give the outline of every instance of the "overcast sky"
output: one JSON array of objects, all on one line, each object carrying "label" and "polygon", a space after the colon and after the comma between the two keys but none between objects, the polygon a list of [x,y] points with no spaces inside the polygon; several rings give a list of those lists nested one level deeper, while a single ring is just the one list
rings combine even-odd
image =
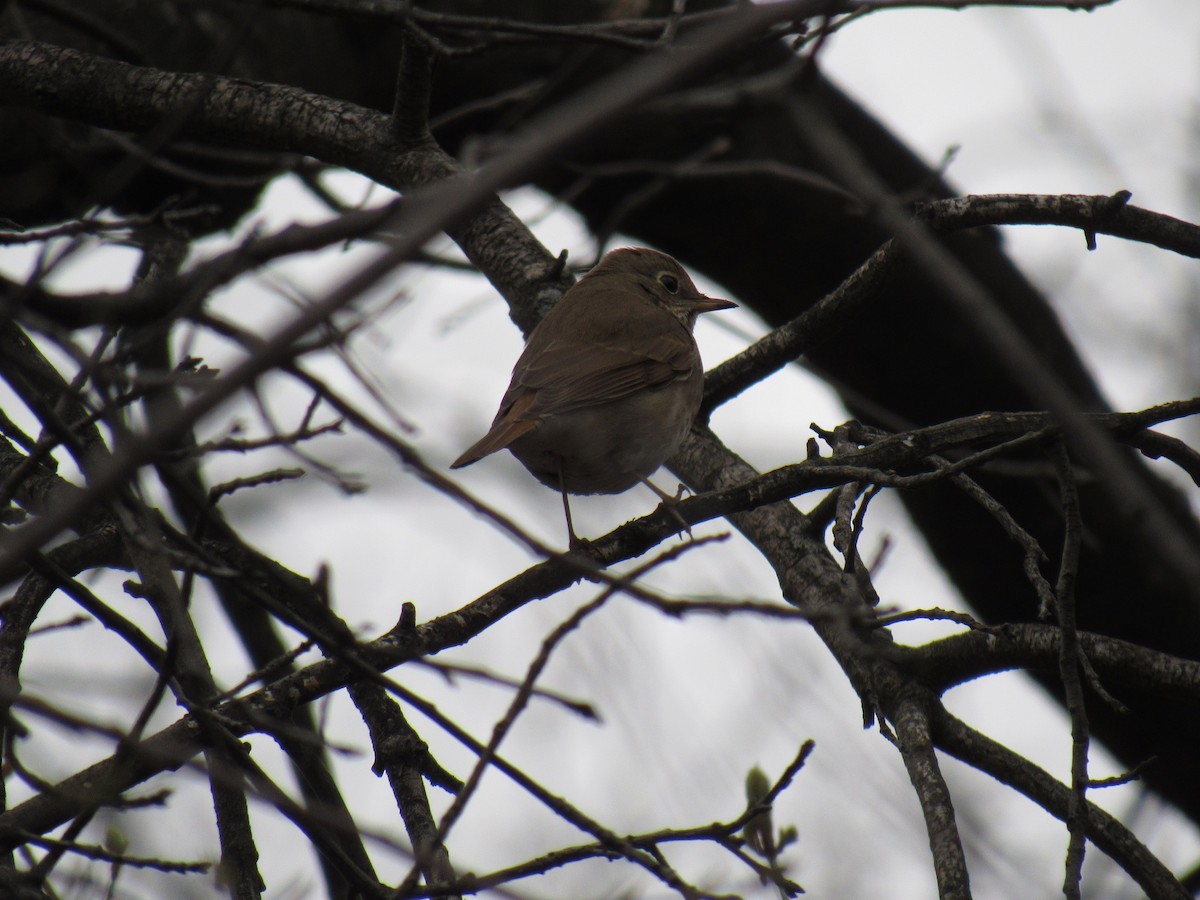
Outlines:
[{"label": "overcast sky", "polygon": [[[784,857],[811,897],[926,898],[935,895],[923,823],[898,756],[877,731],[862,731],[860,705],[840,671],[805,626],[733,618],[672,621],[619,597],[563,644],[542,685],[597,706],[603,723],[583,722],[549,703],[535,703],[505,745],[503,753],[618,832],[696,825],[737,815],[745,772],[756,763],[775,776],[807,737],[818,742],[812,760],[777,806],[777,820],[798,826],[801,842]],[[958,146],[947,173],[964,192],[1104,193],[1131,189],[1134,204],[1197,221],[1200,4],[1186,0],[1125,0],[1093,13],[999,9],[883,12],[847,26],[825,49],[825,69],[932,162]],[[477,516],[421,486],[371,443],[354,435],[315,444],[311,452],[369,488],[353,495],[319,477],[232,497],[225,506],[252,540],[304,575],[328,561],[338,610],[369,636],[391,626],[403,601],[415,602],[420,621],[452,610],[532,562],[526,551]],[[1103,237],[1091,254],[1079,233],[1025,227],[1006,231],[1006,241],[1031,277],[1048,292],[1118,409],[1133,409],[1198,393],[1196,263]],[[427,461],[443,467],[487,427],[522,343],[499,298],[482,278],[409,268],[371,300],[378,317],[353,345],[353,358],[385,394]],[[1052,896],[1060,883],[1065,829],[1010,792],[947,762],[966,840],[977,897]],[[802,458],[810,420],[832,428],[845,416],[824,386],[794,367],[728,405],[713,421],[719,434],[761,469]],[[461,869],[482,872],[582,838],[493,774],[452,837],[452,856]],[[947,698],[952,710],[1061,777],[1069,771],[1069,728],[1058,708],[1012,674],[959,688]],[[892,548],[876,582],[888,607],[962,606],[909,529],[899,504],[885,494],[872,507],[865,540],[868,559],[889,538]],[[779,591],[768,567],[736,536],[656,572],[649,581],[670,595],[776,599]],[[563,543],[561,502],[503,454],[459,473],[460,483],[551,544]],[[448,658],[520,678],[545,633],[595,592],[585,587],[531,606]],[[221,298],[222,309],[264,330],[288,312],[281,285],[316,296],[366,252],[338,250],[296,261]],[[46,695],[58,689],[93,713],[123,676],[125,661],[112,654],[109,682],[95,679],[94,660],[74,653],[95,636],[64,632],[55,658],[30,654],[27,684]],[[484,739],[510,697],[504,690],[415,670],[393,673]],[[607,897],[628,877],[633,897],[664,896],[630,869],[599,863],[514,887],[525,896]],[[347,756],[338,766],[365,824],[395,837],[402,833],[387,786],[370,774],[370,756]],[[577,221],[528,190],[510,199],[547,245],[583,259],[594,249]],[[1152,803],[1141,807],[1139,834],[1171,864],[1189,864],[1200,852],[1198,835]],[[585,498],[572,505],[579,533],[594,536],[655,506],[650,492],[637,488],[617,498]],[[714,889],[772,896],[713,850],[671,851],[688,875]],[[710,368],[763,330],[750,314],[740,311],[706,317],[697,332]],[[325,215],[293,182],[274,185],[256,223],[274,226]],[[159,838],[170,836],[176,857],[211,853],[213,835],[163,814]],[[311,870],[298,873],[296,855],[263,850],[267,882],[303,897]],[[296,462],[284,454],[220,458],[209,473],[213,482]],[[449,770],[465,776],[471,757],[418,717],[414,723]],[[338,741],[361,750],[367,746],[361,721],[340,699],[328,709]],[[1096,897],[1137,896],[1128,881],[1090,848],[1093,879],[1112,876]],[[274,379],[268,398],[286,425],[307,400],[293,385]],[[208,433],[225,433],[233,416],[255,429],[257,413],[239,401],[205,423]],[[331,357],[313,369],[369,402],[341,363]],[[1138,798],[1131,788],[1091,796],[1124,816]],[[97,268],[76,265],[58,284],[95,288]],[[245,676],[245,662],[233,650],[218,666],[228,685]],[[128,252],[107,255],[111,287],[127,278]],[[193,348],[218,366],[232,351],[205,338]],[[353,201],[368,188],[354,175],[331,180]],[[0,250],[0,266],[13,273],[28,263],[26,253]],[[263,834],[294,842],[290,827],[261,816]],[[381,852],[384,878],[406,871],[404,858]],[[946,630],[908,625],[897,638],[913,642]],[[1100,751],[1092,753],[1094,778],[1117,773]],[[221,628],[217,615],[201,613],[207,627]],[[696,534],[728,531],[714,522]],[[193,802],[206,802],[196,781]]]}]

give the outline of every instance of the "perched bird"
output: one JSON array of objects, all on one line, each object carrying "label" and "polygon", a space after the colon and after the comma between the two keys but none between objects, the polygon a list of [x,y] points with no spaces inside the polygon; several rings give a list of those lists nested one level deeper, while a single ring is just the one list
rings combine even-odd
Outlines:
[{"label": "perched bird", "polygon": [[735,307],[736,303],[702,295],[679,263],[668,255],[643,247],[613,250],[565,294],[532,333],[513,371],[511,380],[489,432],[452,463],[451,468],[461,468],[506,447],[540,482],[562,493],[571,547],[577,546],[567,494],[615,494],[641,481],[667,502],[675,501],[647,479],[678,447],[697,414],[702,397],[703,367],[692,331],[698,314]]}]

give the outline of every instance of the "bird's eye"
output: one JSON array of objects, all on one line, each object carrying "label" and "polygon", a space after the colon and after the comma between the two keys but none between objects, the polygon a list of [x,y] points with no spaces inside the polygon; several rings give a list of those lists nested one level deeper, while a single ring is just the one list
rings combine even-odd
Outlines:
[{"label": "bird's eye", "polygon": [[668,273],[663,273],[659,275],[659,281],[666,289],[669,293],[674,294],[678,292],[679,286],[679,281],[675,276]]}]

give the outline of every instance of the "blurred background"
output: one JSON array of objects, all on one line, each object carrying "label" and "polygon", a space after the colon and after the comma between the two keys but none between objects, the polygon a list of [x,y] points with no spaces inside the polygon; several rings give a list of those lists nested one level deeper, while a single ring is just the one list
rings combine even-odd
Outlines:
[{"label": "blurred background", "polygon": [[[800,839],[782,855],[790,875],[815,898],[936,896],[925,829],[899,755],[875,730],[863,730],[859,699],[815,635],[802,622],[694,615],[674,620],[623,596],[613,599],[558,648],[539,685],[597,710],[591,722],[548,700],[535,700],[503,745],[504,756],[620,834],[733,819],[743,807],[744,774],[756,764],[775,778],[807,738],[817,743],[811,759],[774,808],[777,825],[795,824]],[[1127,0],[1088,14],[1052,9],[897,10],[866,16],[835,33],[819,51],[823,71],[964,193],[1133,193],[1133,204],[1191,221],[1200,220],[1200,7],[1188,0]],[[415,603],[419,622],[451,611],[536,561],[528,551],[476,514],[429,488],[368,439],[351,430],[305,444],[305,461],[282,449],[210,457],[205,474],[213,485],[281,466],[305,466],[305,479],[238,492],[221,505],[249,542],[302,575],[328,564],[334,608],[365,638],[392,627],[404,602]],[[522,343],[501,298],[483,278],[445,265],[406,265],[346,317],[361,324],[345,351],[309,357],[309,370],[399,428],[430,465],[442,469],[489,424]],[[1052,304],[1114,409],[1131,410],[1200,393],[1200,275],[1195,262],[1156,248],[1101,236],[1094,253],[1068,228],[1004,228],[1003,247]],[[1067,833],[1062,825],[1002,785],[945,759],[978,898],[1058,896]],[[131,652],[93,623],[35,637],[22,672],[26,689],[97,719],[127,717],[127,697],[145,695],[152,683]],[[850,416],[828,384],[795,364],[717,410],[712,427],[731,448],[762,471],[803,458],[811,421],[830,429]],[[492,771],[449,840],[457,871],[484,873],[586,838]],[[1060,707],[1021,674],[1009,673],[955,688],[946,699],[953,713],[1062,778],[1069,777],[1070,725]],[[872,503],[862,546],[885,608],[966,608],[894,496],[886,492]],[[384,881],[402,878],[410,864],[391,793],[373,774],[366,730],[341,693],[320,707],[341,781]],[[268,334],[308,298],[319,297],[375,252],[360,243],[286,260],[231,286],[212,307],[255,333]],[[657,568],[645,581],[668,596],[772,600],[780,593],[773,572],[745,540],[718,520],[695,530],[729,538]],[[597,593],[585,585],[527,607],[439,660],[520,680],[549,631]],[[121,817],[121,828],[141,854],[212,859],[216,845],[205,781],[195,774],[171,779],[173,795],[165,809]],[[497,455],[454,475],[466,489],[554,547],[564,542],[560,498],[536,484],[509,455]],[[1131,827],[1169,866],[1185,871],[1200,858],[1196,826],[1135,784],[1089,795]],[[487,680],[409,665],[391,675],[485,741],[511,692]],[[511,885],[506,896],[596,898],[669,896],[665,888],[632,866],[592,861]],[[504,198],[550,250],[584,265],[605,249],[643,241],[616,233],[600,248],[582,218],[549,195],[524,187]],[[256,209],[232,230],[195,243],[194,256],[214,255],[252,232],[325,219],[330,213],[297,177],[272,181]],[[317,897],[323,891],[314,859],[286,850],[296,834],[272,809],[253,807],[270,897]],[[138,262],[133,250],[97,244],[58,269],[48,283],[65,292],[124,288]],[[673,865],[711,892],[772,897],[745,868],[706,845],[664,847]],[[48,727],[30,736],[22,752],[60,778],[112,751],[109,742]],[[637,488],[617,497],[582,498],[572,504],[578,533],[593,537],[654,508],[655,497]],[[768,330],[750,310],[703,318],[696,333],[709,368]],[[261,408],[243,396],[205,420],[200,439],[266,434]],[[144,872],[123,876],[118,896],[208,896],[191,878]],[[260,395],[283,430],[299,421],[310,399],[293,381],[273,374]],[[1113,899],[1139,896],[1136,886],[1091,847],[1084,893]],[[322,185],[348,205],[384,202],[389,191],[340,169],[321,176]],[[227,368],[243,351],[198,330],[177,334],[177,347],[215,368]],[[474,759],[415,711],[410,720],[446,769],[465,777]],[[208,641],[219,682],[230,687],[245,678],[249,665],[231,634]],[[111,573],[89,583],[129,617],[154,625]],[[30,275],[36,250],[3,246],[0,271],[12,279]],[[205,634],[219,637],[229,628],[201,590],[192,605]],[[916,644],[956,630],[946,624],[912,623],[895,628],[897,640]],[[249,741],[285,785],[290,775],[269,740]],[[1093,745],[1092,777],[1116,776],[1125,768]],[[1199,493],[1170,466],[1159,466],[1199,511]],[[739,294],[695,271],[702,291],[738,300]],[[59,596],[42,621],[68,620],[77,610]],[[784,270],[809,265],[800,246],[793,257],[765,261]],[[1187,421],[1167,429],[1196,445],[1197,427]],[[449,260],[462,259],[444,238],[427,249]],[[168,703],[155,714],[160,726],[179,715]],[[660,471],[655,483],[673,489],[673,476]],[[435,812],[449,799],[431,788]],[[0,406],[17,418],[10,396]]]}]

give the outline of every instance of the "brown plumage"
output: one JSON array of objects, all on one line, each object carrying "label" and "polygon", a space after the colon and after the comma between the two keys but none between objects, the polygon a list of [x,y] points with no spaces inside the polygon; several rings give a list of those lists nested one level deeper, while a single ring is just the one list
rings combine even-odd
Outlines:
[{"label": "brown plumage", "polygon": [[450,466],[458,469],[506,447],[543,484],[562,491],[571,543],[576,543],[566,494],[619,493],[641,481],[669,500],[646,479],[677,449],[698,411],[703,387],[703,369],[692,329],[699,313],[734,307],[735,303],[702,295],[678,262],[663,253],[643,248],[612,250],[564,296],[530,335],[490,430]]}]

